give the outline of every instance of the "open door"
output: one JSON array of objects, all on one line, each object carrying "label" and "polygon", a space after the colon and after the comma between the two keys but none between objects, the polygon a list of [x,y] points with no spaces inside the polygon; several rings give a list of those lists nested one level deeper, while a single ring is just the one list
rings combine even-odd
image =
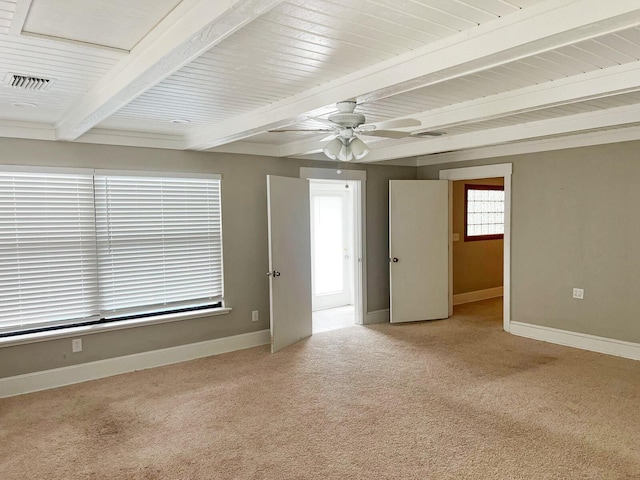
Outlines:
[{"label": "open door", "polygon": [[392,180],[389,187],[390,211],[390,294],[391,300],[390,321],[394,323],[449,318],[449,181],[441,180],[430,181]]},{"label": "open door", "polygon": [[311,277],[310,222],[310,200],[308,180],[304,179],[283,177],[267,175],[267,182],[269,261],[270,311],[271,349],[274,353],[312,334]]}]

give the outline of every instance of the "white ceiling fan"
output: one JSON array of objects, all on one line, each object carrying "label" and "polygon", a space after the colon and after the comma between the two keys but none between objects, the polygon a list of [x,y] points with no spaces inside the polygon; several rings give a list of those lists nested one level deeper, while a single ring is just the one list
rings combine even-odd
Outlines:
[{"label": "white ceiling fan", "polygon": [[272,130],[268,132],[331,132],[331,135],[320,140],[322,142],[332,139],[323,149],[324,154],[330,159],[344,161],[359,160],[368,154],[369,148],[357,135],[375,136],[395,139],[409,137],[411,133],[392,130],[397,128],[416,127],[422,125],[418,119],[400,119],[367,124],[364,115],[354,112],[357,105],[355,101],[343,101],[336,104],[338,113],[332,114],[326,119],[309,117],[309,119],[323,124],[325,128],[311,129],[280,129]]}]

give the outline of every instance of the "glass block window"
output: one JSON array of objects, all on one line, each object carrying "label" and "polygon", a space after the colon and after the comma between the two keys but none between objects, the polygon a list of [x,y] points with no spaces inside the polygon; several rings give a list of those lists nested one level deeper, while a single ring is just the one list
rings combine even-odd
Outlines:
[{"label": "glass block window", "polygon": [[473,185],[467,184],[465,187],[465,241],[503,239],[504,235],[504,187],[496,185]]}]

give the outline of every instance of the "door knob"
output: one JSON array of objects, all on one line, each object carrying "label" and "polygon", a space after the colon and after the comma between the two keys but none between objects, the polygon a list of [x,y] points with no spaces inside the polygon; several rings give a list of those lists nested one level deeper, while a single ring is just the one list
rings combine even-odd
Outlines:
[{"label": "door knob", "polygon": [[397,263],[399,261],[397,257],[393,257],[392,261],[393,263]]},{"label": "door knob", "polygon": [[279,271],[274,270],[273,272],[269,271],[268,273],[267,271],[267,276],[279,277],[281,275]]}]

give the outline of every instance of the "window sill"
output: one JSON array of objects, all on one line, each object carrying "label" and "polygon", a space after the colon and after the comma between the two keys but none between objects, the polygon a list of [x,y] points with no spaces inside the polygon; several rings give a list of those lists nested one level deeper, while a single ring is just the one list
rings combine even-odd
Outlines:
[{"label": "window sill", "polygon": [[116,322],[65,328],[61,329],[0,338],[0,348],[46,341],[57,339],[75,337],[124,329],[172,322],[190,319],[228,314],[233,309],[224,307],[186,312],[172,313],[136,319],[124,320]]},{"label": "window sill", "polygon": [[486,234],[488,235],[484,235],[466,236],[464,238],[464,242],[482,241],[489,240],[504,240],[504,234]]}]

